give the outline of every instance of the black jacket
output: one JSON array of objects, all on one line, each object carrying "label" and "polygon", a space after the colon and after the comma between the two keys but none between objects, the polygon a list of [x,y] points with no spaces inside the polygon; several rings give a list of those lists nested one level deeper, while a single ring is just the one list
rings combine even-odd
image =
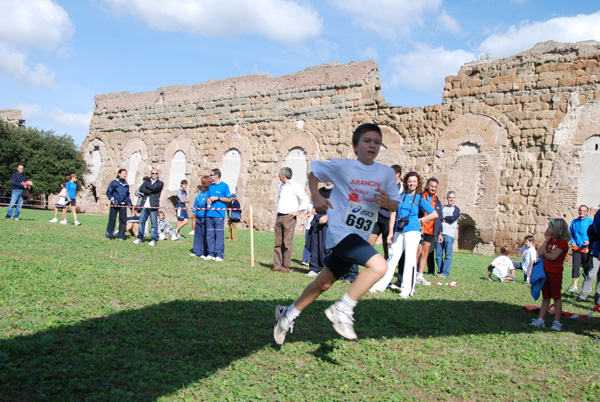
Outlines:
[{"label": "black jacket", "polygon": [[144,196],[141,203],[142,207],[145,203],[149,196],[150,200],[150,207],[155,207],[155,208],[159,207],[161,193],[164,185],[163,181],[157,180],[153,185],[151,180],[146,180],[142,185],[139,190]]}]

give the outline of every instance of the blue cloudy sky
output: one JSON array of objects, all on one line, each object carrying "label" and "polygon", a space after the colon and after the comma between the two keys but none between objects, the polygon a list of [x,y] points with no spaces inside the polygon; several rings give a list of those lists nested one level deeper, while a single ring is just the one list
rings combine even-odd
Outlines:
[{"label": "blue cloudy sky", "polygon": [[492,57],[506,56],[529,49],[536,43],[548,40],[571,42],[593,39],[600,41],[600,2],[595,0],[200,0],[0,0],[0,109],[21,108],[28,126],[70,135],[81,145],[87,133],[96,94],[125,91],[138,92],[175,84],[191,85],[209,80],[260,73],[278,76],[292,73],[317,64],[371,59],[379,63],[386,102],[400,106],[418,106],[440,103],[445,76],[456,74],[461,65],[486,54]]}]

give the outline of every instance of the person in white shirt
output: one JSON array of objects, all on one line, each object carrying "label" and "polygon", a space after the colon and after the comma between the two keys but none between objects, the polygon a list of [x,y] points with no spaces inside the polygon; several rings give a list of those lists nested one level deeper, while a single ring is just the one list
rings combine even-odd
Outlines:
[{"label": "person in white shirt", "polygon": [[515,282],[515,269],[512,261],[508,256],[508,251],[503,247],[500,248],[501,255],[492,261],[492,262],[488,267],[488,275],[487,280],[492,282],[492,273],[499,278],[501,282]]},{"label": "person in white shirt", "polygon": [[288,273],[290,269],[293,241],[294,232],[298,215],[306,209],[309,202],[308,198],[305,192],[298,183],[292,180],[292,168],[285,167],[280,170],[279,177],[281,184],[279,190],[275,228],[274,266],[271,271],[275,272]]},{"label": "person in white shirt", "polygon": [[521,262],[513,262],[514,268],[517,269],[522,269],[524,272],[524,281],[530,284],[529,278],[531,270],[533,265],[537,259],[537,252],[534,243],[534,237],[530,235],[524,237],[523,242],[519,246],[519,250],[522,254],[522,258]]}]

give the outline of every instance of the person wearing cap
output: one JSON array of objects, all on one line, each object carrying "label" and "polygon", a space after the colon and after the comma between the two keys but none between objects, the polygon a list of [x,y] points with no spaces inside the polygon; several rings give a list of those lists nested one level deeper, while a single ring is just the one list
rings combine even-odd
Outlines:
[{"label": "person wearing cap", "polygon": [[228,210],[229,220],[228,219],[229,237],[229,241],[237,241],[237,235],[238,231],[237,224],[241,219],[241,207],[236,194],[231,194],[231,199],[230,206],[231,210]]}]

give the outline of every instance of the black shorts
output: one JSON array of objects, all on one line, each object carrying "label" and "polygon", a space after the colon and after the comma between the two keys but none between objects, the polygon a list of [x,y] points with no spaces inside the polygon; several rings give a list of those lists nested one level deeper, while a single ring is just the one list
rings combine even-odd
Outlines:
[{"label": "black shorts", "polygon": [[65,207],[68,206],[76,206],[76,199],[71,199],[70,201],[66,201],[65,203]]},{"label": "black shorts", "polygon": [[432,234],[423,234],[423,241],[431,244],[435,243],[435,239],[437,237]]},{"label": "black shorts", "polygon": [[377,221],[374,226],[373,229],[372,234],[375,235],[379,236],[381,234],[383,239],[387,239],[387,238],[389,234],[389,223],[390,219],[389,217],[385,217],[380,214],[379,213]]},{"label": "black shorts", "polygon": [[365,266],[369,259],[378,253],[369,243],[357,234],[350,234],[331,249],[331,253],[325,257],[324,264],[333,274],[336,280],[339,279],[347,273],[354,264]]}]

